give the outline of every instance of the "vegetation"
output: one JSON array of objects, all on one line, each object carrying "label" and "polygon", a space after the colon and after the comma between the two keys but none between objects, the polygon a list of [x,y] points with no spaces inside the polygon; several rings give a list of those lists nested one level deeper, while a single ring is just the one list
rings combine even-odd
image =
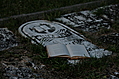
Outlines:
[{"label": "vegetation", "polygon": [[0,3],[0,18],[7,17],[9,16],[22,14],[35,12],[47,10],[55,8],[56,8],[72,5],[81,3],[85,2],[94,1],[96,0],[13,0],[15,1],[8,0],[1,0]]}]

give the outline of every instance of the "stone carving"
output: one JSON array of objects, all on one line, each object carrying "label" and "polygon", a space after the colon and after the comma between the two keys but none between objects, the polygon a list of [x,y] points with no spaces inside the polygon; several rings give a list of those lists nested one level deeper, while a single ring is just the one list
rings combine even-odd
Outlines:
[{"label": "stone carving", "polygon": [[102,49],[99,48],[95,45],[86,40],[85,37],[72,29],[63,24],[56,22],[52,22],[44,20],[38,20],[34,21],[28,22],[24,24],[19,27],[19,32],[24,36],[31,39],[32,41],[32,43],[38,44],[42,44],[44,46],[54,44],[80,44],[85,46],[91,57],[95,57],[100,58],[104,56],[111,55],[112,53],[112,52]]},{"label": "stone carving", "polygon": [[74,44],[79,43],[84,40],[83,35],[78,34],[81,36],[79,37],[76,33],[78,32],[76,32],[73,30],[72,30],[64,25],[60,23],[56,22],[52,22],[44,20],[37,20],[39,21],[34,21],[28,22],[22,25],[19,29],[20,32],[23,36],[28,37],[32,39],[32,42],[39,43],[45,46],[51,44],[63,43],[66,44]]},{"label": "stone carving", "polygon": [[61,17],[62,18],[57,18],[55,19],[66,24],[67,25],[69,25],[73,27],[76,27],[84,31],[95,32],[99,30],[99,29],[103,27],[108,28],[110,28],[110,23],[102,18],[97,16],[94,14],[93,14],[89,11],[80,11],[82,12],[74,13],[66,14]]},{"label": "stone carving", "polygon": [[102,28],[110,29],[111,26],[112,28],[111,23],[113,22],[119,18],[119,6],[118,4],[116,5],[112,5],[98,8],[91,11],[87,10],[88,11],[83,11],[72,13],[67,14],[63,15],[59,18],[56,18],[56,20],[61,22],[67,25],[74,27],[76,27],[81,30],[91,32],[96,32],[100,30]]}]

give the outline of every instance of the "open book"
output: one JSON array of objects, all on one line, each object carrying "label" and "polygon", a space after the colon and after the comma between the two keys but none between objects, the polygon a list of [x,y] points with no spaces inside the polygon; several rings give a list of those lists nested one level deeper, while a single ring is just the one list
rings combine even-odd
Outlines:
[{"label": "open book", "polygon": [[89,58],[90,56],[87,51],[85,47],[83,46],[85,45],[77,45],[79,44],[74,45],[70,45],[58,44],[54,44],[52,45],[47,45],[46,48],[48,53],[48,57],[67,57],[71,59],[85,58]]}]

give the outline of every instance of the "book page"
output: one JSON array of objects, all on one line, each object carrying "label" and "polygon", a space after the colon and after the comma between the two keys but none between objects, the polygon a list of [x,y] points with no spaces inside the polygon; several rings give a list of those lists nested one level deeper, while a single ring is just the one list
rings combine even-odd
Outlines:
[{"label": "book page", "polygon": [[52,44],[54,45],[50,45],[46,46],[49,56],[50,57],[59,56],[64,55],[62,56],[66,55],[69,55],[68,51],[65,45],[61,44]]},{"label": "book page", "polygon": [[90,57],[90,56],[87,51],[85,47],[83,46],[85,45],[81,45],[75,44],[77,45],[68,45],[66,46],[69,52],[71,57],[75,56],[86,57]]}]

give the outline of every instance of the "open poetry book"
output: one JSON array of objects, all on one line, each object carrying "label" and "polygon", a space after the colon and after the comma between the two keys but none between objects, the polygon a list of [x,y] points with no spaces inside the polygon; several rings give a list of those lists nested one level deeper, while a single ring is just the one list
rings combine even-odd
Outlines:
[{"label": "open poetry book", "polygon": [[77,45],[79,44],[71,45],[58,44],[55,44],[51,45],[47,45],[46,48],[48,53],[48,57],[67,57],[71,59],[85,58],[89,58],[90,56],[87,51],[85,47],[83,46],[85,45]]}]

